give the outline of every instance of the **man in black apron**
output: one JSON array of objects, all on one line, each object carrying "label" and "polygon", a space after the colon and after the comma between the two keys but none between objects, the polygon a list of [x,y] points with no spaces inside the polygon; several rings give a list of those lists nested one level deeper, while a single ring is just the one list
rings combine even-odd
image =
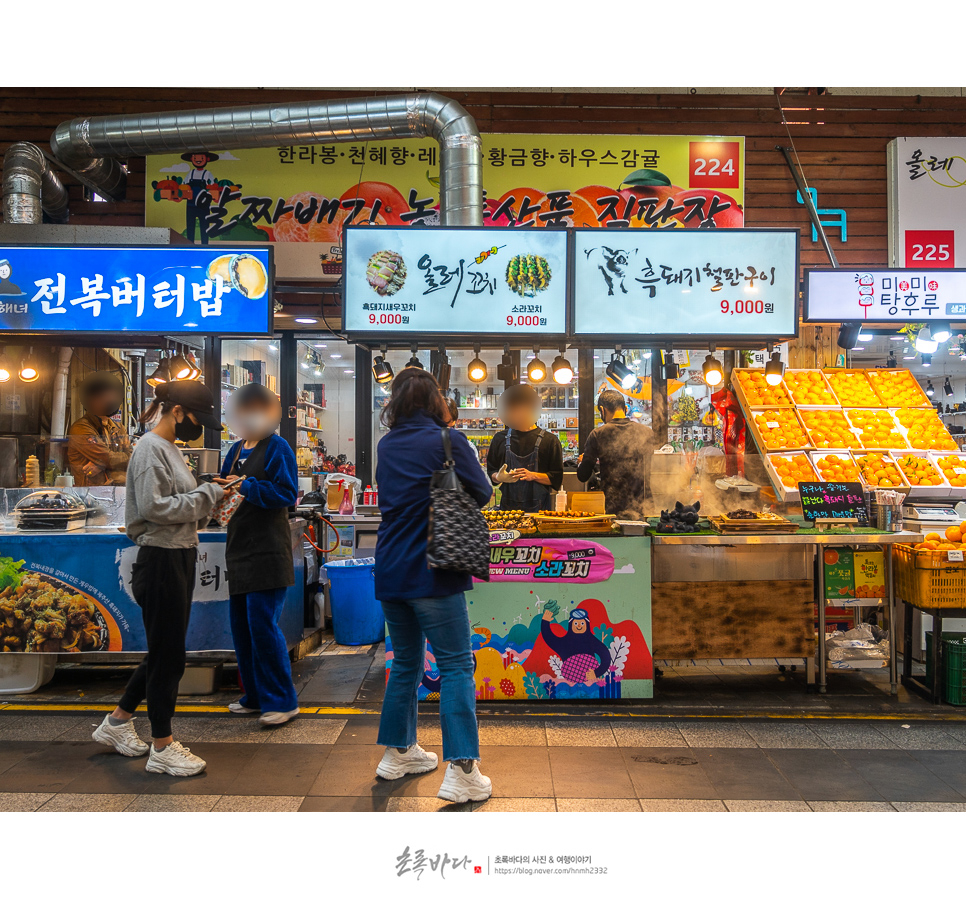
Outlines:
[{"label": "man in black apron", "polygon": [[192,195],[186,206],[186,237],[194,243],[194,221],[198,221],[202,245],[208,243],[208,222],[212,198],[207,186],[216,184],[215,176],[206,168],[208,163],[219,160],[218,154],[206,152],[193,152],[183,154],[181,158],[193,165],[184,178],[184,183],[190,187]]},{"label": "man in black apron", "polygon": [[492,481],[501,485],[500,509],[528,512],[552,510],[552,490],[560,490],[563,477],[563,461],[561,444],[554,434],[538,427],[536,421],[541,403],[537,392],[529,385],[519,384],[507,388],[500,398],[500,416],[507,428],[494,437],[487,454],[487,471]]}]

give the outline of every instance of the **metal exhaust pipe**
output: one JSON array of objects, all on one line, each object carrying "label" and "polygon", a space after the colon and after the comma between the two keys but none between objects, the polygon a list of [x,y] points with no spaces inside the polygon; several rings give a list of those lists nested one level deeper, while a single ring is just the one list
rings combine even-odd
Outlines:
[{"label": "metal exhaust pipe", "polygon": [[38,225],[42,223],[42,210],[52,220],[59,223],[67,221],[69,214],[69,197],[66,189],[50,166],[42,150],[32,143],[18,142],[13,144],[6,150],[3,161],[2,193],[3,197],[3,215],[5,223]]}]

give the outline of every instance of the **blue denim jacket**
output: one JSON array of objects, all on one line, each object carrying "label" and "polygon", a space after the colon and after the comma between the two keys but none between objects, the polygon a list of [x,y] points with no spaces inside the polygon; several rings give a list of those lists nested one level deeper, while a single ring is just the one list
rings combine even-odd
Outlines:
[{"label": "blue denim jacket", "polygon": [[[433,472],[443,466],[445,459],[440,423],[426,413],[420,412],[400,420],[378,443],[377,481],[379,506],[382,516],[376,549],[375,592],[378,600],[399,600],[450,595],[472,589],[469,575],[428,568],[426,559],[430,497],[429,488]],[[492,495],[492,488],[479,462],[477,452],[460,431],[450,429],[451,441],[456,471],[466,490],[483,507]]]}]

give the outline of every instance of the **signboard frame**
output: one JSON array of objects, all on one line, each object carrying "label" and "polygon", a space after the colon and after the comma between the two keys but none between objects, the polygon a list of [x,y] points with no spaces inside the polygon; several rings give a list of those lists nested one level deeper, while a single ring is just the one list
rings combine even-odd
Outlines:
[{"label": "signboard frame", "polygon": [[[875,272],[896,275],[906,274],[918,277],[931,274],[956,274],[963,275],[966,281],[966,268],[930,269],[920,269],[885,266],[852,266],[836,268],[805,268],[802,286],[803,308],[803,322],[828,324],[841,323],[851,324],[865,322],[881,326],[898,328],[912,323],[936,321],[956,322],[958,318],[942,313],[920,316],[898,315],[894,318],[869,317],[864,319],[860,317],[840,315],[824,315],[816,317],[810,309],[811,297],[811,278],[813,274],[861,274],[865,272]],[[966,314],[958,321],[966,323]]]},{"label": "signboard frame", "polygon": [[207,252],[212,259],[228,253],[240,254],[245,252],[264,254],[268,272],[268,278],[265,296],[265,330],[243,329],[221,330],[187,326],[141,330],[112,328],[96,329],[57,329],[1,328],[0,333],[19,336],[96,338],[101,337],[133,339],[184,335],[211,336],[222,338],[272,338],[274,334],[275,272],[273,245],[263,243],[242,243],[236,246],[205,247],[188,244],[181,246],[163,246],[142,243],[120,244],[3,242],[0,246],[0,251],[24,249],[62,250],[72,252],[91,250],[133,251],[146,250],[157,252],[189,251],[203,258]]},{"label": "signboard frame", "polygon": [[[564,314],[564,327],[562,331],[547,332],[539,331],[539,327],[524,327],[515,332],[498,331],[406,330],[403,326],[360,330],[349,328],[347,322],[348,299],[347,295],[348,273],[343,270],[340,282],[341,310],[341,332],[349,342],[366,344],[379,343],[400,343],[433,340],[440,340],[448,343],[461,342],[498,343],[533,340],[546,343],[571,341],[572,311],[573,237],[569,227],[536,229],[529,232],[542,234],[553,233],[562,235],[565,241]],[[510,239],[519,238],[528,231],[510,227],[449,227],[415,226],[409,227],[350,225],[343,228],[342,239],[342,254],[348,253],[347,232],[397,232],[409,234],[449,232],[453,233],[484,232],[505,235]]]},{"label": "signboard frame", "polygon": [[[573,228],[571,247],[572,257],[571,272],[571,333],[570,340],[604,345],[642,343],[662,343],[669,342],[686,347],[690,345],[705,345],[712,341],[716,346],[727,345],[741,345],[754,342],[778,343],[796,338],[799,333],[799,314],[801,259],[800,243],[802,234],[798,228],[708,228],[704,230],[665,231],[661,237],[680,235],[683,240],[694,240],[696,234],[713,234],[717,237],[724,234],[771,234],[776,233],[794,236],[795,266],[795,302],[793,310],[793,327],[788,333],[767,333],[731,334],[700,332],[679,332],[643,333],[616,330],[612,332],[581,332],[577,330],[576,256],[577,242],[576,234],[611,233],[617,232],[629,234],[639,232],[632,228]],[[644,242],[650,238],[645,235]]]}]

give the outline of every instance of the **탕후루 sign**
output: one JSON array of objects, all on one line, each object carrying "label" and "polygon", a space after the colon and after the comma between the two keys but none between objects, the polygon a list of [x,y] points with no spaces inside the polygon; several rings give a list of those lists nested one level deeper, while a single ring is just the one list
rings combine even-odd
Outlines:
[{"label": "\ud0d5\ud6c4\ub8e8 sign", "polygon": [[868,517],[864,501],[863,487],[860,483],[850,482],[799,482],[800,497],[804,518],[810,522],[818,519],[853,518],[863,525],[868,526]]},{"label": "\ud0d5\ud6c4\ub8e8 sign", "polygon": [[685,234],[649,234],[645,237],[626,230],[579,230],[575,230],[574,258],[573,332],[581,336],[605,336],[610,340],[624,336],[698,337],[718,341],[791,337],[797,334],[798,270],[798,230],[698,230]]},{"label": "\ud0d5\ud6c4\ub8e8 sign", "polygon": [[0,247],[0,330],[30,333],[74,333],[213,334],[266,335],[272,331],[273,273],[271,250],[267,247],[210,250],[192,247],[108,246],[9,246]]},{"label": "\ud0d5\ud6c4\ub8e8 sign", "polygon": [[566,335],[567,320],[567,230],[528,231],[505,228],[437,228],[345,227],[345,273],[343,279],[343,330],[356,337],[373,335],[377,338],[412,337],[419,334],[448,335]]},{"label": "\ud0d5\ud6c4\ub8e8 sign", "polygon": [[860,321],[891,322],[902,324],[942,319],[949,321],[966,320],[966,269],[809,269],[805,270],[804,315],[807,322],[855,322]]},{"label": "\ud0d5\ud6c4\ub8e8 sign", "polygon": [[889,224],[889,260],[891,265],[920,270],[935,269],[966,268],[966,137],[900,137],[890,142],[887,148]]},{"label": "\ud0d5\ud6c4\ub8e8 sign", "polygon": [[[273,242],[279,277],[337,278],[342,269],[342,229],[345,224],[372,224],[380,226],[439,226],[439,145],[430,137],[238,150],[187,151],[182,155],[163,154],[146,157],[145,208],[146,226],[170,228],[196,242]],[[686,228],[743,226],[745,142],[741,136],[692,136],[525,134],[483,134],[483,226],[527,228],[576,227]]]}]

